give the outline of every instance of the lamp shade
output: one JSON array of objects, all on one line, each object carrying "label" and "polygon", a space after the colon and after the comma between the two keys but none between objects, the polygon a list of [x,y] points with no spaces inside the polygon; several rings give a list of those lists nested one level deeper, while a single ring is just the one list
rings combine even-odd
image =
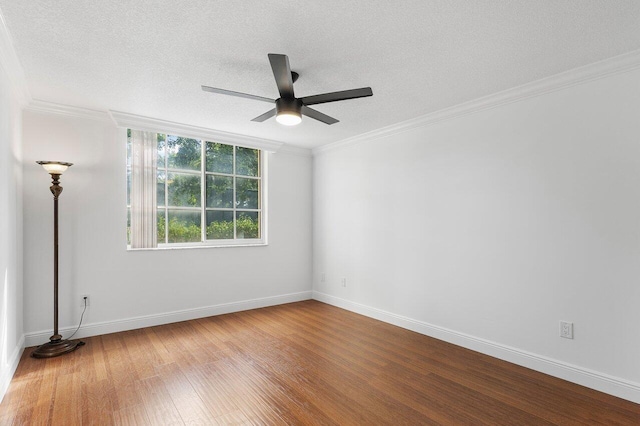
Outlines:
[{"label": "lamp shade", "polygon": [[73,165],[73,163],[54,161],[37,161],[37,164],[43,165],[43,167],[48,173],[53,174],[61,175],[67,168]]}]

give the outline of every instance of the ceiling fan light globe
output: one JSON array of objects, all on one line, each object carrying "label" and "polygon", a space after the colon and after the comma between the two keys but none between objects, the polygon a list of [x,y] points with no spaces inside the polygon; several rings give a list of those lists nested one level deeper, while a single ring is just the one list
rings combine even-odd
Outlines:
[{"label": "ceiling fan light globe", "polygon": [[293,126],[299,124],[302,120],[300,114],[296,114],[295,112],[282,112],[276,115],[276,121],[281,124],[289,126]]}]

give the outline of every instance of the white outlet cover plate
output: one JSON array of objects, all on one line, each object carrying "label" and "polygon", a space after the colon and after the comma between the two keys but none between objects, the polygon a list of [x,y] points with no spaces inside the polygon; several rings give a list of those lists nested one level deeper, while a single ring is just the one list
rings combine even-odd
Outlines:
[{"label": "white outlet cover plate", "polygon": [[560,337],[561,337],[569,339],[573,339],[573,323],[564,321],[560,321]]}]

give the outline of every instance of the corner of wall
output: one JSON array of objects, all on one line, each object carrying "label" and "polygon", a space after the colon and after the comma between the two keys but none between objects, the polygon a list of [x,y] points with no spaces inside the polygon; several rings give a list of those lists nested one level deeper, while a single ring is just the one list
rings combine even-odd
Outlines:
[{"label": "corner of wall", "polygon": [[15,372],[24,349],[23,299],[22,212],[22,109],[31,99],[22,67],[14,49],[12,40],[1,11],[0,12],[0,178],[3,183],[0,193],[0,274],[1,303],[0,313],[0,401],[4,396]]},{"label": "corner of wall", "polygon": [[17,369],[20,360],[25,348],[25,339],[24,335],[23,335],[14,350],[12,354],[9,358],[7,362],[0,372],[0,403],[1,403],[8,389],[12,379]]}]

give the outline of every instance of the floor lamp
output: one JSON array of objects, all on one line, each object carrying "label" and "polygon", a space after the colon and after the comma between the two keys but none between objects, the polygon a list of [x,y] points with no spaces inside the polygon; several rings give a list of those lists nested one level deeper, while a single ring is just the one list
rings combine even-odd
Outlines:
[{"label": "floor lamp", "polygon": [[73,351],[85,343],[81,341],[72,341],[63,339],[58,330],[58,199],[63,189],[59,183],[60,177],[65,170],[73,164],[71,163],[52,161],[36,161],[52,176],[52,184],[50,190],[54,197],[54,329],[50,341],[38,347],[32,352],[31,356],[35,358],[49,358],[58,356]]}]

